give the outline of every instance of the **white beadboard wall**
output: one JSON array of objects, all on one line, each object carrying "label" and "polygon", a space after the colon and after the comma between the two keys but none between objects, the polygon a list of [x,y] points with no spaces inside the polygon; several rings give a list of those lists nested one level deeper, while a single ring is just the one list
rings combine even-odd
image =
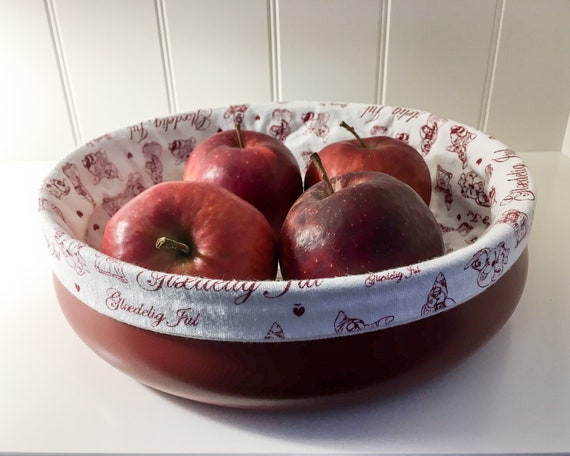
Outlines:
[{"label": "white beadboard wall", "polygon": [[570,0],[0,0],[0,160],[58,160],[76,146],[109,131],[147,119],[204,106],[288,100],[348,101],[406,106],[427,110],[486,131],[518,151],[561,151],[570,109]]}]

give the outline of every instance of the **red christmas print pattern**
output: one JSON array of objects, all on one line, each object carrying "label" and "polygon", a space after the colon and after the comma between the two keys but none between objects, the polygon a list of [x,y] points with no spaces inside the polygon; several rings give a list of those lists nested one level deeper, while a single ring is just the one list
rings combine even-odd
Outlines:
[{"label": "red christmas print pattern", "polygon": [[420,148],[422,155],[426,156],[430,152],[433,145],[437,139],[438,135],[438,124],[436,120],[430,117],[427,123],[423,125],[420,129],[420,137],[421,139],[420,144]]},{"label": "red christmas print pattern", "polygon": [[231,105],[225,112],[223,116],[224,119],[229,119],[231,118],[234,124],[241,124],[244,119],[245,113],[250,106],[247,104],[242,104],[240,105]]},{"label": "red christmas print pattern", "polygon": [[106,151],[99,149],[98,151],[86,154],[82,161],[82,165],[87,169],[89,173],[93,175],[93,184],[97,185],[101,180],[105,179],[109,180],[116,179],[120,179],[120,174],[116,165],[109,160]]},{"label": "red christmas print pattern", "polygon": [[44,198],[39,198],[38,201],[38,211],[48,211],[52,213],[58,217],[63,223],[67,223],[62,211],[55,205]]},{"label": "red christmas print pattern", "polygon": [[114,258],[98,254],[96,254],[95,262],[94,264],[95,268],[100,274],[108,276],[113,277],[123,283],[128,283],[128,280],[124,271],[123,264],[122,262]]},{"label": "red christmas print pattern", "polygon": [[339,334],[343,334],[355,332],[363,330],[375,329],[381,326],[387,326],[394,320],[394,316],[385,316],[371,323],[365,323],[365,321],[359,318],[348,317],[344,311],[340,310],[334,322],[335,333]]},{"label": "red christmas print pattern", "polygon": [[477,284],[482,288],[487,287],[496,281],[502,274],[505,266],[507,266],[510,249],[506,247],[505,242],[501,241],[494,249],[486,248],[482,249],[477,252],[464,267],[464,270],[471,268],[479,272],[478,273]]},{"label": "red christmas print pattern", "polygon": [[403,133],[398,133],[395,137],[395,139],[397,139],[405,143],[409,143],[409,133],[405,133],[401,132]]},{"label": "red christmas print pattern", "polygon": [[170,153],[174,156],[176,165],[180,165],[187,162],[190,155],[196,144],[196,139],[193,137],[185,139],[180,139],[170,142],[168,146]]},{"label": "red christmas print pattern", "polygon": [[440,272],[436,278],[431,289],[427,297],[426,303],[422,306],[421,313],[422,316],[433,314],[447,308],[455,305],[456,301],[449,297],[448,292],[447,282],[444,274]]},{"label": "red christmas print pattern", "polygon": [[81,276],[89,272],[85,260],[81,254],[81,250],[85,245],[77,240],[69,237],[64,232],[55,232],[52,242],[48,241],[48,250],[52,256],[59,260],[64,260],[69,267],[74,270],[77,275]]},{"label": "red christmas print pattern", "polygon": [[529,227],[528,218],[527,214],[519,210],[511,209],[502,214],[502,215],[497,221],[497,223],[505,223],[509,225],[513,228],[516,242],[515,247],[518,247],[521,242],[527,235],[529,231]]},{"label": "red christmas print pattern", "polygon": [[103,135],[96,138],[86,143],[86,145],[93,148],[99,143],[103,141],[108,141],[112,140],[112,136],[109,134],[103,134]]},{"label": "red christmas print pattern", "polygon": [[63,179],[51,179],[45,183],[44,187],[44,191],[55,198],[60,199],[64,196],[68,195],[70,192],[70,188],[67,182]]},{"label": "red christmas print pattern", "polygon": [[145,164],[145,170],[150,177],[153,183],[156,184],[163,182],[163,165],[160,159],[162,152],[162,147],[159,143],[155,142],[150,142],[143,145],[142,153],[146,161]]},{"label": "red christmas print pattern", "polygon": [[117,195],[103,197],[102,206],[106,213],[111,216],[123,205],[128,201],[146,189],[142,182],[142,176],[140,173],[136,172],[129,175],[127,183],[123,191]]},{"label": "red christmas print pattern", "polygon": [[286,141],[285,140],[291,132],[290,124],[293,118],[293,115],[290,110],[286,109],[275,109],[272,113],[272,122],[269,128],[269,133],[274,137],[282,141]]},{"label": "red christmas print pattern", "polygon": [[466,168],[467,164],[467,147],[469,143],[478,136],[470,132],[463,126],[459,125],[456,125],[451,128],[450,135],[451,145],[446,148],[447,151],[457,154],[462,164],[462,168]]},{"label": "red christmas print pattern", "polygon": [[450,210],[453,202],[453,198],[451,185],[451,181],[453,174],[449,171],[445,170],[440,164],[437,165],[436,176],[435,191],[443,193],[444,197],[444,202],[446,207],[448,211]]},{"label": "red christmas print pattern", "polygon": [[438,224],[441,232],[443,233],[447,233],[455,231],[455,228],[451,227],[452,226],[445,225],[441,223]]},{"label": "red christmas print pattern", "polygon": [[469,210],[467,214],[467,217],[468,215],[470,221],[474,223],[481,223],[487,227],[489,227],[490,223],[490,216],[488,215],[482,215],[476,212]]},{"label": "red christmas print pattern", "polygon": [[311,162],[310,157],[313,153],[314,152],[310,150],[306,150],[301,152],[301,157],[303,165],[304,165],[302,170],[303,174],[305,173],[307,169]]},{"label": "red christmas print pattern", "polygon": [[330,116],[328,113],[323,113],[307,112],[302,115],[302,120],[304,124],[307,128],[307,133],[312,133],[323,140],[327,138],[330,130],[328,124]]},{"label": "red christmas print pattern", "polygon": [[462,222],[456,230],[462,237],[467,237],[469,234],[474,228],[475,227],[471,225],[467,222]]},{"label": "red christmas print pattern", "polygon": [[485,183],[481,177],[474,171],[470,171],[466,173],[462,173],[458,181],[458,183],[461,189],[461,194],[466,198],[473,199],[479,205],[485,207],[490,207],[491,203],[489,198],[485,191]]},{"label": "red christmas print pattern", "polygon": [[70,180],[73,187],[75,191],[79,196],[87,201],[94,207],[96,206],[95,201],[92,196],[87,190],[81,180],[79,169],[75,164],[71,163],[67,163],[63,165],[62,170],[63,174]]},{"label": "red christmas print pattern", "polygon": [[280,340],[285,339],[285,335],[282,327],[276,322],[274,322],[266,334],[265,337],[266,340]]},{"label": "red christmas print pattern", "polygon": [[494,207],[497,203],[496,198],[496,187],[494,186],[492,186],[489,188],[488,199],[489,197],[490,207]]},{"label": "red christmas print pattern", "polygon": [[292,310],[295,316],[299,317],[303,316],[305,312],[305,307],[300,303],[296,303],[298,304],[294,304],[293,310]]},{"label": "red christmas print pattern", "polygon": [[384,136],[386,135],[388,131],[387,127],[379,125],[373,125],[370,129],[370,136]]}]

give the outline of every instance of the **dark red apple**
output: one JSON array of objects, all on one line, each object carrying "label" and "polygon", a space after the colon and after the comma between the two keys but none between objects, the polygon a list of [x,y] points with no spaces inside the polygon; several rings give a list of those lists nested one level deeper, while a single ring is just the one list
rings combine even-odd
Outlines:
[{"label": "dark red apple", "polygon": [[182,179],[189,181],[206,181],[215,183],[224,187],[250,203],[266,216],[276,236],[278,235],[282,222],[291,206],[303,190],[301,172],[295,157],[289,149],[278,139],[261,132],[242,130],[236,124],[236,129],[219,132],[207,138],[196,146],[190,155]]},{"label": "dark red apple", "polygon": [[279,241],[279,258],[282,276],[286,279],[300,279],[332,277],[371,272],[377,272],[387,269],[412,264],[444,254],[444,245],[438,223],[427,205],[411,187],[399,180],[385,173],[373,171],[358,171],[344,174],[317,183],[304,192],[291,208],[283,224]]},{"label": "dark red apple", "polygon": [[123,261],[151,269],[170,273],[223,279],[254,280],[275,279],[277,267],[277,255],[275,241],[270,225],[264,216],[251,205],[227,190],[212,183],[173,181],[157,184],[147,189],[122,206],[106,224],[101,249],[103,253]]},{"label": "dark red apple", "polygon": [[[353,171],[380,171],[391,175],[411,186],[429,206],[431,198],[431,178],[428,166],[418,151],[404,142],[387,136],[376,136],[365,138],[360,138],[353,128],[349,126],[344,122],[340,124],[354,135],[355,139],[331,143],[324,147],[319,153],[320,158],[330,177]],[[322,176],[317,167],[312,163],[308,166],[304,179],[304,185],[305,189],[322,180]]]}]

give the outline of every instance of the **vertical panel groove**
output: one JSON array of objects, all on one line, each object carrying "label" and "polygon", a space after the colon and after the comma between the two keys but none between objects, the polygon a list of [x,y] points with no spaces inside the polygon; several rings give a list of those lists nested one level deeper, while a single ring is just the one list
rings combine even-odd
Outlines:
[{"label": "vertical panel groove", "polygon": [[567,120],[565,132],[563,134],[561,150],[562,153],[570,158],[570,111],[569,113],[568,120]]},{"label": "vertical panel groove", "polygon": [[44,5],[51,37],[52,44],[56,58],[59,75],[64,95],[66,107],[71,129],[73,141],[77,145],[83,142],[82,134],[80,126],[79,119],[74,97],[66,59],[60,32],[60,28],[54,0],[44,0]]},{"label": "vertical panel groove", "polygon": [[169,113],[176,113],[178,110],[178,104],[172,57],[169,32],[165,2],[165,0],[155,0],[155,6],[161,54],[167,98]]},{"label": "vertical panel groove", "polygon": [[277,102],[282,101],[281,72],[280,38],[279,9],[279,0],[267,0],[269,31],[270,73],[271,85],[271,98],[273,102]]},{"label": "vertical panel groove", "polygon": [[378,48],[377,86],[375,92],[376,104],[386,104],[387,76],[388,63],[389,43],[390,20],[391,10],[391,0],[380,0],[381,2],[380,8]]},{"label": "vertical panel groove", "polygon": [[488,127],[489,116],[493,93],[496,72],[504,17],[506,0],[497,0],[494,20],[493,29],[489,51],[489,56],[483,94],[478,129],[485,132]]}]

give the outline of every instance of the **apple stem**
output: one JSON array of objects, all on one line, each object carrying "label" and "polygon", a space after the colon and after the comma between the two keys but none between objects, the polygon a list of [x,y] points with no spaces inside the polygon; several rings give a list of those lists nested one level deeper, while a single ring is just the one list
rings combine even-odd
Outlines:
[{"label": "apple stem", "polygon": [[159,237],[156,241],[155,245],[157,249],[167,248],[170,249],[175,250],[184,255],[188,256],[192,253],[190,248],[187,244],[162,236],[164,237]]},{"label": "apple stem", "polygon": [[242,148],[244,147],[243,140],[241,132],[241,124],[239,123],[235,123],[235,130],[236,130],[239,147]]},{"label": "apple stem", "polygon": [[323,180],[326,184],[331,194],[335,192],[332,184],[318,153],[313,153],[310,155],[310,159],[315,165],[320,172],[322,176]]},{"label": "apple stem", "polygon": [[354,128],[354,127],[348,125],[345,121],[341,121],[340,126],[344,128],[354,135],[362,149],[367,147],[361,138],[357,133]]}]

